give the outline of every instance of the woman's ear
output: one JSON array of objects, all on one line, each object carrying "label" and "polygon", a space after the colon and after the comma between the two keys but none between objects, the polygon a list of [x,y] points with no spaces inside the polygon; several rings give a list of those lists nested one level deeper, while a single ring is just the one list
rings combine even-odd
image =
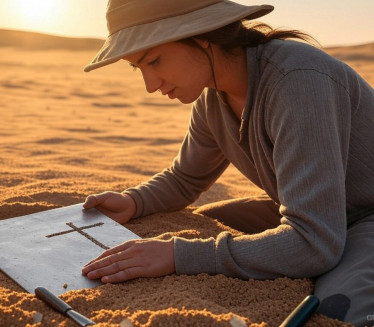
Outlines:
[{"label": "woman's ear", "polygon": [[200,47],[202,47],[204,49],[208,49],[210,45],[209,41],[200,39],[198,38],[193,38],[196,43],[200,45]]}]

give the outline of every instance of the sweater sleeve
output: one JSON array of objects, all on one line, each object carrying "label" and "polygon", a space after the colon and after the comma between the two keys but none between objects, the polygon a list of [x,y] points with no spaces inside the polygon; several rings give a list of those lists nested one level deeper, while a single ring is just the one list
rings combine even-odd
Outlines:
[{"label": "sweater sleeve", "polygon": [[350,98],[346,88],[325,74],[310,70],[300,70],[292,72],[280,79],[268,97],[266,106],[267,136],[273,148],[273,168],[275,173],[282,217],[279,227],[256,234],[234,237],[229,233],[225,232],[218,235],[217,239],[197,240],[185,240],[181,238],[175,238],[175,257],[177,273],[194,274],[204,272],[242,278],[268,279],[283,276],[298,278],[312,277],[321,274],[334,267],[340,259],[344,248],[346,232],[345,174],[349,142],[351,111]]},{"label": "sweater sleeve", "polygon": [[127,189],[123,192],[133,197],[136,203],[137,211],[134,218],[144,216],[158,212],[173,211],[182,209],[197,199],[201,193],[209,188],[223,172],[228,167],[228,162],[221,151],[210,132],[206,119],[204,100],[203,96],[193,105],[188,132],[184,139],[178,154],[170,167],[155,175],[148,181],[132,188]]}]

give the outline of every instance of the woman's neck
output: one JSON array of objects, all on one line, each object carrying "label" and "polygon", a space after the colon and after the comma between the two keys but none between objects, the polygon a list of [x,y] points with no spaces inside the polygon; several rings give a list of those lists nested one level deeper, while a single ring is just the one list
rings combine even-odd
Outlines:
[{"label": "woman's neck", "polygon": [[245,105],[248,85],[248,76],[246,52],[244,48],[237,49],[234,55],[228,56],[216,48],[214,53],[215,65],[214,63],[216,77],[217,87],[220,92],[224,94],[225,101],[231,108],[236,116],[240,119]]}]

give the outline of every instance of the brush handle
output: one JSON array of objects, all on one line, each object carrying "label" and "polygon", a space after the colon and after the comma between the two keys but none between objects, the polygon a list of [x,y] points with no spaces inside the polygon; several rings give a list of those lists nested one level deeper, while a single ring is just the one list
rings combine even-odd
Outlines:
[{"label": "brush handle", "polygon": [[45,288],[43,287],[37,287],[35,290],[35,295],[57,311],[65,315],[68,311],[72,309],[72,307],[62,300]]}]

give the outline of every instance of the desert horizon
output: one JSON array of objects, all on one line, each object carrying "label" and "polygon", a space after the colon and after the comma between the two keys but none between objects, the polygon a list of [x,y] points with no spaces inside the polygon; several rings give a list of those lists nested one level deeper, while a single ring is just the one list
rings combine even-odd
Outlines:
[{"label": "desert horizon", "polygon": [[[53,48],[73,50],[94,50],[94,54],[98,46],[102,45],[106,41],[102,38],[88,37],[73,37],[30,31],[12,29],[0,28],[0,47],[12,46],[30,49],[37,49],[37,45],[41,49],[53,49]],[[340,45],[324,46],[323,48],[334,53],[345,50],[342,52],[355,53],[361,57],[371,60],[374,59],[374,41],[370,42],[360,43],[354,43],[347,45]],[[80,42],[79,46],[76,45]]]},{"label": "desert horizon", "polygon": [[[153,94],[146,93],[140,73],[134,71],[123,61],[89,73],[84,73],[83,68],[93,57],[104,41],[99,39],[66,38],[37,33],[0,29],[1,104],[0,161],[1,174],[0,191],[0,220],[21,216],[83,202],[87,195],[108,190],[119,191],[138,184],[170,165],[187,130],[191,107],[166,98],[157,92]],[[67,290],[61,297],[75,309],[96,322],[98,326],[117,326],[124,321],[123,326],[278,326],[303,298],[313,292],[313,280],[283,278],[262,281],[256,280],[245,281],[220,275],[200,274],[196,276],[172,275],[160,278],[142,278],[124,283],[100,286],[92,289]],[[240,174],[233,166],[229,167],[217,182],[194,203],[182,211],[157,214],[131,221],[125,226],[141,237],[159,237],[166,239],[175,236],[190,238],[208,238],[226,230],[238,235],[241,233],[208,218],[193,213],[194,208],[209,202],[245,196],[263,197],[264,193]],[[73,322],[49,308],[33,295],[26,292],[0,271],[0,326],[74,326]],[[356,69],[370,84],[374,86],[374,43],[360,45],[326,48],[325,51]],[[306,326],[351,326],[316,313]],[[43,321],[38,322],[41,313]]]}]

